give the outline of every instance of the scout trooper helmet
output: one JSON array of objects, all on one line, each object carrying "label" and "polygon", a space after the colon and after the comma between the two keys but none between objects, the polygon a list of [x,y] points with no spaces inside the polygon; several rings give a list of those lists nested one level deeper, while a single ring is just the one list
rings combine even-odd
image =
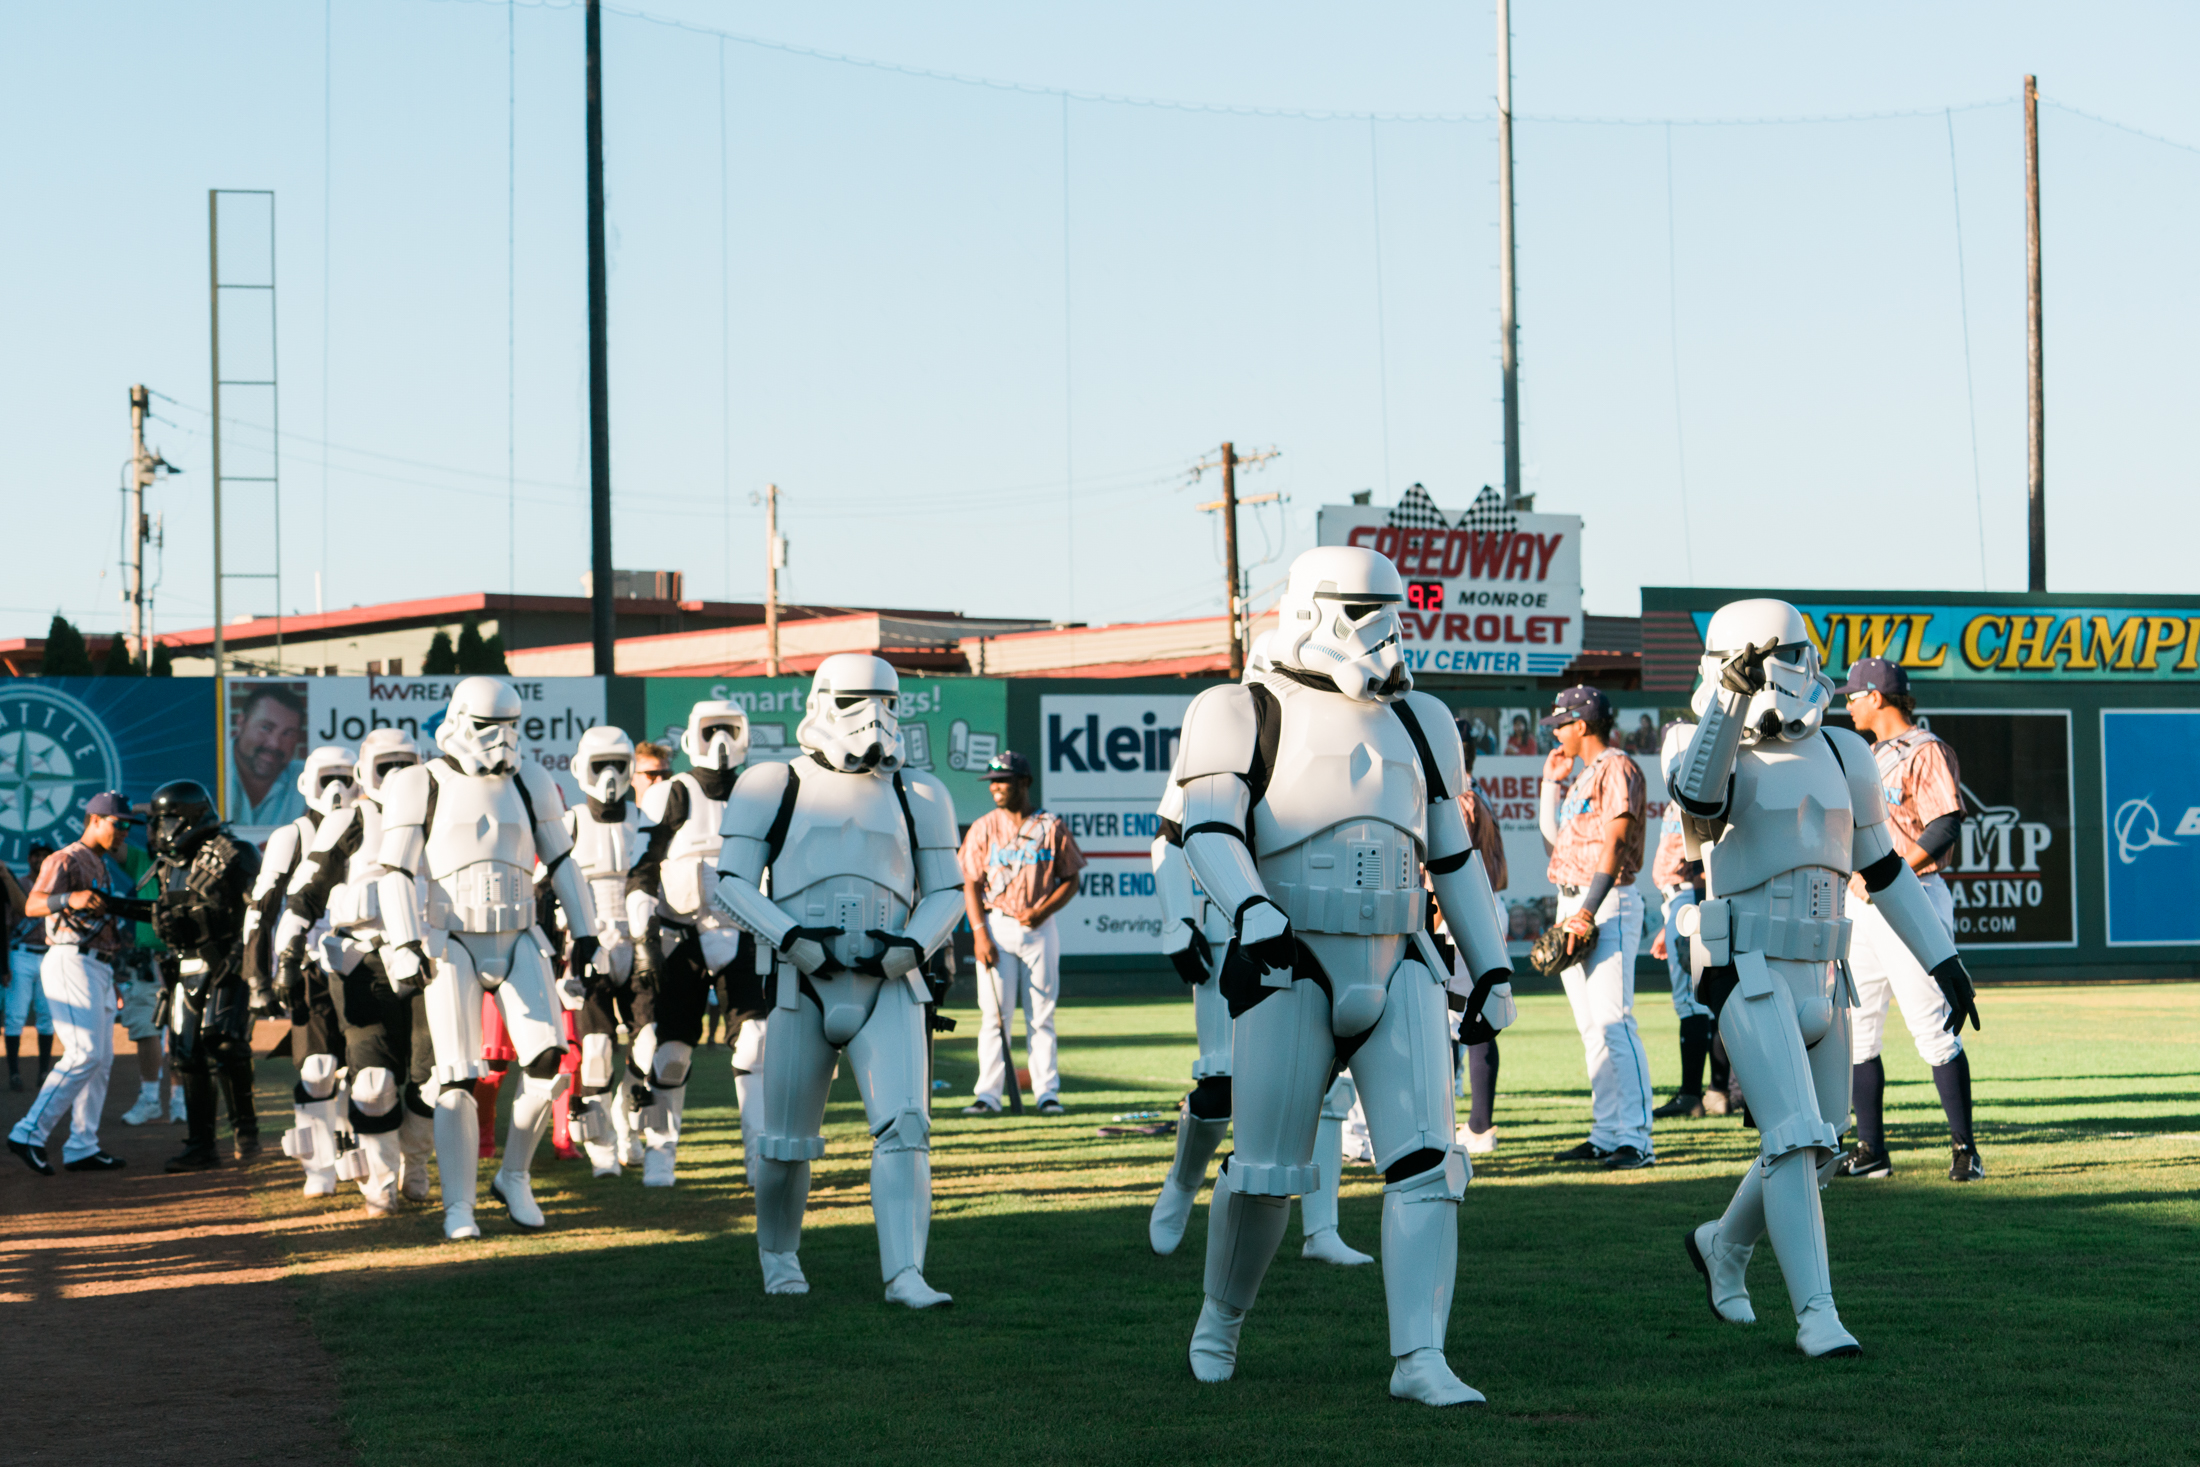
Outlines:
[{"label": "scout trooper helmet", "polygon": [[490,676],[470,676],[455,686],[443,721],[436,735],[437,747],[469,775],[505,774],[516,770],[518,755],[518,725],[523,709],[517,693],[504,681]]},{"label": "scout trooper helmet", "polygon": [[797,735],[800,746],[841,772],[893,771],[901,766],[904,752],[898,717],[899,681],[893,666],[869,654],[845,653],[828,657],[819,665]]},{"label": "scout trooper helmet", "polygon": [[351,749],[337,745],[327,745],[314,748],[304,762],[297,784],[310,807],[325,816],[352,803],[358,793],[353,767],[356,757]]},{"label": "scout trooper helmet", "polygon": [[[706,700],[693,705],[679,745],[693,767],[728,771],[739,768],[746,760],[749,744],[747,715],[736,703],[720,700]],[[628,768],[632,767],[632,747],[627,744]]]},{"label": "scout trooper helmet", "polygon": [[421,762],[418,746],[400,728],[382,727],[371,730],[361,741],[355,772],[361,797],[378,799],[384,782],[392,772]]},{"label": "scout trooper helmet", "polygon": [[1412,679],[1403,662],[1398,609],[1405,601],[1404,584],[1390,559],[1365,548],[1333,545],[1308,550],[1293,561],[1285,591],[1277,607],[1278,621],[1267,650],[1276,667],[1328,677],[1344,695],[1357,701],[1396,701],[1412,688]]},{"label": "scout trooper helmet", "polygon": [[572,762],[573,774],[582,791],[599,804],[612,804],[624,799],[631,789],[634,749],[631,739],[621,728],[609,725],[597,725],[585,731],[578,742]]},{"label": "scout trooper helmet", "polygon": [[1833,685],[1820,669],[1819,655],[1801,613],[1793,605],[1777,599],[1757,598],[1728,603],[1714,614],[1707,629],[1699,683],[1691,703],[1700,717],[1708,710],[1725,664],[1736,653],[1773,643],[1762,665],[1764,687],[1751,695],[1745,714],[1745,741],[1775,738],[1787,741],[1801,740],[1818,730],[1834,695]]}]

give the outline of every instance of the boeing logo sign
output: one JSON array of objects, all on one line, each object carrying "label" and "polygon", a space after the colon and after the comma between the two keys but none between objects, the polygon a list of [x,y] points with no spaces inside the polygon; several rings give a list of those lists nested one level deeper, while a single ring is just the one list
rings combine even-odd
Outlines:
[{"label": "boeing logo sign", "polygon": [[2108,941],[2111,946],[2200,945],[2200,906],[2191,897],[2200,886],[2200,711],[2152,710],[2104,710],[2101,714],[2103,802]]}]

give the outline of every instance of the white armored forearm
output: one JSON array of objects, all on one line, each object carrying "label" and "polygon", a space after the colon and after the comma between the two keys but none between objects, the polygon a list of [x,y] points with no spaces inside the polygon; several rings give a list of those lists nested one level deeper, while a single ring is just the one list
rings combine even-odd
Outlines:
[{"label": "white armored forearm", "polygon": [[552,888],[564,913],[568,930],[576,936],[597,936],[599,927],[591,888],[577,863],[569,859],[560,859],[550,872]]},{"label": "white armored forearm", "polygon": [[1901,863],[1891,883],[1867,897],[1920,964],[1929,972],[1957,954],[1956,948],[1932,905],[1919,878],[1906,863]]},{"label": "white armored forearm", "polygon": [[1505,934],[1497,922],[1495,898],[1478,852],[1470,852],[1464,866],[1442,873],[1431,867],[1431,880],[1449,935],[1465,957],[1470,975],[1478,981],[1498,974],[1500,982],[1510,977],[1512,970]]},{"label": "white armored forearm", "polygon": [[738,922],[773,947],[783,949],[790,933],[799,925],[794,918],[782,911],[759,889],[756,880],[727,869],[727,855],[741,838],[727,837],[722,847],[717,892],[718,898]]},{"label": "white armored forearm", "polygon": [[1223,911],[1234,916],[1250,901],[1268,896],[1244,836],[1249,810],[1249,792],[1243,780],[1232,774],[1203,775],[1185,781],[1184,854],[1193,875]]},{"label": "white armored forearm", "polygon": [[927,959],[946,943],[964,914],[963,893],[959,886],[950,890],[936,890],[925,896],[912,913],[905,928],[905,934],[919,945]]},{"label": "white armored forearm", "polygon": [[278,956],[294,947],[303,943],[310,929],[309,921],[303,916],[286,908],[279,919],[271,941],[271,951]]},{"label": "white armored forearm", "polygon": [[1191,873],[1182,849],[1168,841],[1166,837],[1156,837],[1152,847],[1152,860],[1157,896],[1161,905],[1165,937],[1173,933],[1184,923],[1193,919],[1195,900]]},{"label": "white armored forearm", "polygon": [[1748,697],[1721,686],[1712,689],[1710,701],[1694,730],[1674,772],[1670,789],[1686,813],[1700,821],[1724,821],[1732,774],[1745,728]]}]

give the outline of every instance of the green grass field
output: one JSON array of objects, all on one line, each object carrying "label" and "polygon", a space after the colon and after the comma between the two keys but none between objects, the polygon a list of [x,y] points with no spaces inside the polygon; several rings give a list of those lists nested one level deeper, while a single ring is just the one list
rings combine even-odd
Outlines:
[{"label": "green grass field", "polygon": [[[836,1081],[802,1254],[814,1291],[801,1299],[762,1296],[724,1049],[699,1056],[677,1191],[590,1180],[585,1164],[544,1160],[536,1181],[552,1230],[521,1238],[483,1194],[484,1242],[443,1245],[436,1208],[377,1225],[295,1196],[295,1168],[262,1166],[260,1202],[298,1271],[308,1321],[339,1362],[347,1424],[367,1464],[796,1462],[1569,1463],[2189,1462],[2200,1459],[2200,1094],[2200,985],[1989,991],[1973,1052],[1985,1183],[1954,1186],[1933,1086],[1908,1043],[1888,1054],[1892,1181],[1836,1184],[1825,1199],[1838,1299],[1865,1356],[1817,1363],[1800,1357],[1771,1249],[1760,1248],[1750,1276],[1761,1324],[1745,1329],[1715,1323],[1679,1244],[1684,1229],[1719,1212],[1754,1143],[1735,1118],[1661,1125],[1656,1169],[1616,1176],[1552,1166],[1546,1158],[1585,1133],[1588,1093],[1564,999],[1536,993],[1504,1041],[1499,1154],[1481,1163],[1465,1203],[1450,1359],[1490,1406],[1441,1412],[1391,1402],[1380,1271],[1301,1263],[1296,1219],[1245,1333],[1237,1380],[1199,1387],[1183,1361],[1199,1302],[1205,1203],[1175,1257],[1151,1256],[1144,1221],[1172,1142],[1096,1136],[1113,1112],[1174,1107],[1191,1060],[1189,1001],[1071,1003],[1060,1011],[1068,1118],[980,1121],[956,1116],[973,1074],[973,1014],[939,1050],[931,1277],[956,1307],[919,1316],[883,1304],[868,1210],[863,1116],[848,1078]],[[1378,1179],[1346,1171],[1342,1233],[1365,1251],[1379,1244]],[[1671,1008],[1647,991],[1638,1000],[1661,1094],[1678,1069]]]}]

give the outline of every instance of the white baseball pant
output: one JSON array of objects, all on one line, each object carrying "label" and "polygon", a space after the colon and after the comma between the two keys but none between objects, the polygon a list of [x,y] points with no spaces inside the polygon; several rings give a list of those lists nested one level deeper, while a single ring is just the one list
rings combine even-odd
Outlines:
[{"label": "white baseball pant", "polygon": [[999,968],[977,967],[977,985],[980,1001],[979,1074],[974,1093],[977,1098],[996,1107],[1001,1103],[1006,1081],[1001,1010],[1004,986],[1011,1011],[1020,1004],[1024,1011],[1033,1101],[1058,1097],[1059,1085],[1054,1013],[1059,994],[1060,938],[1054,918],[1030,930],[1014,919],[989,910],[986,925],[999,954]]},{"label": "white baseball pant", "polygon": [[[1943,992],[1871,903],[1851,900],[1846,906],[1853,923],[1849,961],[1859,1000],[1852,1027],[1852,1063],[1863,1063],[1881,1055],[1889,1001],[1898,1002],[1920,1057],[1930,1066],[1946,1065],[1963,1052],[1959,1038],[1945,1028],[1952,1011]],[[1954,935],[1953,898],[1947,883],[1938,874],[1920,878],[1927,897],[1951,939]]]},{"label": "white baseball pant", "polygon": [[[1561,975],[1581,1039],[1592,1093],[1591,1144],[1604,1149],[1631,1146],[1651,1154],[1652,1090],[1647,1058],[1632,1011],[1635,960],[1640,942],[1642,911],[1640,895],[1632,884],[1614,887],[1597,911],[1596,942],[1588,957]],[[1581,907],[1581,897],[1561,897],[1556,918],[1562,921]]]},{"label": "white baseball pant", "polygon": [[43,1146],[64,1113],[70,1116],[71,1130],[62,1159],[71,1162],[100,1154],[99,1121],[106,1097],[113,1054],[117,1006],[112,967],[104,960],[69,943],[50,946],[41,964],[41,983],[52,1014],[62,1056],[47,1077],[31,1107],[10,1133],[11,1139],[23,1144]]}]

